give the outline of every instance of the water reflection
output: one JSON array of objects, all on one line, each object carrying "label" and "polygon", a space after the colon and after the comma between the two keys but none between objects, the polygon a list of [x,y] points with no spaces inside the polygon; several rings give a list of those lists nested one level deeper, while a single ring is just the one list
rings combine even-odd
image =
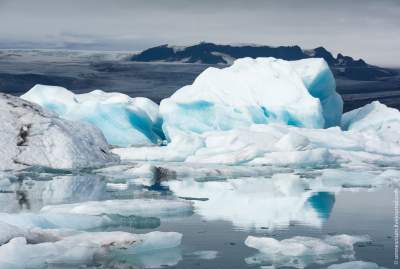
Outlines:
[{"label": "water reflection", "polygon": [[109,194],[107,193],[106,182],[101,176],[95,175],[56,175],[53,177],[49,177],[45,180],[38,180],[27,175],[19,175],[13,178],[7,178],[0,180],[0,207],[2,212],[18,212],[22,210],[30,210],[37,211],[44,205],[77,202],[106,199]]},{"label": "water reflection", "polygon": [[226,220],[231,222],[237,227],[243,229],[263,229],[268,228],[271,230],[278,228],[284,228],[294,223],[299,223],[310,226],[319,228],[328,218],[335,202],[334,194],[327,192],[313,192],[305,180],[295,175],[289,174],[276,175],[271,178],[253,178],[235,179],[223,181],[205,182],[197,182],[193,180],[177,181],[172,181],[166,183],[173,192],[177,195],[193,201],[195,207],[195,211],[207,220]]}]

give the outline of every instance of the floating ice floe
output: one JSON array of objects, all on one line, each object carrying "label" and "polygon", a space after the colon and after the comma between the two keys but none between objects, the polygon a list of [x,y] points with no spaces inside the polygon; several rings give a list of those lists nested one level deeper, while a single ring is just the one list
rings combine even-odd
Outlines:
[{"label": "floating ice floe", "polygon": [[271,265],[275,267],[285,267],[304,268],[311,264],[326,264],[336,262],[343,259],[348,260],[354,259],[354,244],[362,242],[370,242],[369,236],[353,236],[342,234],[344,235],[327,236],[321,239],[312,237],[297,236],[287,239],[279,240],[269,237],[260,237],[248,236],[244,243],[249,247],[257,249],[260,253],[246,259],[246,263],[251,264],[258,264]]},{"label": "floating ice floe", "polygon": [[158,105],[149,99],[140,97],[136,98],[131,98],[123,93],[107,93],[100,90],[96,90],[85,94],[75,94],[62,87],[37,85],[20,97],[26,100],[33,102],[55,112],[63,118],[70,120],[92,123],[102,131],[109,144],[120,146],[142,145],[157,144],[164,138],[161,129],[162,121],[158,113]]},{"label": "floating ice floe", "polygon": [[187,215],[192,213],[192,203],[188,201],[180,200],[143,199],[133,199],[131,200],[116,200],[96,201],[92,201],[70,204],[48,205],[41,209],[41,213],[78,214],[92,215],[113,214],[118,214],[124,216],[158,217],[171,217]]},{"label": "floating ice floe", "polygon": [[192,253],[192,254],[196,256],[200,259],[205,260],[211,260],[216,259],[218,255],[218,251],[210,250],[199,250],[201,251],[196,251]]},{"label": "floating ice floe", "polygon": [[0,170],[8,170],[22,168],[29,166],[41,166],[59,169],[70,169],[99,166],[108,163],[118,161],[118,157],[109,151],[109,147],[101,131],[89,124],[69,121],[60,118],[53,113],[49,112],[34,104],[16,97],[5,94],[0,94]]},{"label": "floating ice floe", "polygon": [[45,266],[64,265],[74,266],[85,265],[91,265],[104,258],[116,251],[138,254],[151,252],[159,250],[174,248],[180,245],[182,234],[171,232],[153,232],[146,234],[133,234],[125,232],[84,232],[63,237],[53,242],[46,242],[35,244],[29,244],[25,237],[16,237],[5,244],[0,246],[0,268],[41,268]]},{"label": "floating ice floe", "polygon": [[383,267],[381,267],[376,264],[371,262],[357,261],[352,261],[348,262],[339,264],[334,264],[327,267],[327,269],[386,269]]}]

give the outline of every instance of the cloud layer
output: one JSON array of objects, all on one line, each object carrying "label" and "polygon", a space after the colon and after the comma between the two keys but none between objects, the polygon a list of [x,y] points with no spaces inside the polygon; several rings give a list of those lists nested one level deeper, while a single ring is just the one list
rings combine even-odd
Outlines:
[{"label": "cloud layer", "polygon": [[204,41],[210,41],[222,43],[254,43],[272,45],[299,45],[306,48],[310,48],[322,45],[335,52],[340,52],[365,59],[372,63],[395,66],[400,56],[400,1],[392,0],[340,0],[332,1],[310,0],[255,0],[249,1],[229,0],[204,0],[200,1],[180,0],[47,0],[0,0],[0,48],[59,48],[115,50],[140,50],[150,46],[166,43],[184,45]]}]

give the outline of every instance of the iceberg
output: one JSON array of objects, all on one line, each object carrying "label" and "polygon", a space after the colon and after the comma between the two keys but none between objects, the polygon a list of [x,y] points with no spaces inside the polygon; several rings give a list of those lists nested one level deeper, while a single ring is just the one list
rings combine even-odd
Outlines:
[{"label": "iceberg", "polygon": [[10,95],[0,93],[0,170],[8,170],[26,168],[30,166],[40,166],[57,169],[75,169],[79,168],[100,166],[110,163],[119,161],[118,157],[110,152],[109,146],[100,130],[90,124],[68,121],[60,118],[54,114],[32,103]]},{"label": "iceberg", "polygon": [[21,96],[21,98],[37,104],[56,113],[61,117],[69,120],[76,121],[87,122],[93,124],[101,130],[106,138],[109,144],[123,147],[135,145],[148,145],[160,143],[163,138],[163,134],[161,130],[162,121],[158,113],[158,105],[149,99],[140,97],[133,98],[121,93],[109,93],[98,90],[83,94],[75,94],[64,88],[55,86],[37,85]]},{"label": "iceberg", "polygon": [[291,62],[272,58],[244,58],[235,61],[232,66],[221,69],[210,67],[200,74],[193,83],[180,89],[170,97],[163,100],[160,105],[160,113],[163,119],[163,129],[168,139],[172,140],[176,134],[182,132],[199,134],[209,131],[236,129],[256,124],[281,123],[300,127],[313,128],[320,128],[340,125],[343,104],[341,97],[336,93],[334,77],[324,59],[309,59]]},{"label": "iceberg", "polygon": [[269,237],[260,237],[248,236],[244,243],[249,247],[257,249],[260,253],[246,259],[246,263],[251,264],[262,264],[271,265],[275,267],[285,267],[304,268],[311,264],[319,264],[321,265],[336,262],[343,259],[354,259],[355,254],[353,244],[361,242],[370,242],[369,236],[354,236],[343,234],[341,235],[327,236],[321,239],[312,237],[297,236],[287,239],[279,240]]}]

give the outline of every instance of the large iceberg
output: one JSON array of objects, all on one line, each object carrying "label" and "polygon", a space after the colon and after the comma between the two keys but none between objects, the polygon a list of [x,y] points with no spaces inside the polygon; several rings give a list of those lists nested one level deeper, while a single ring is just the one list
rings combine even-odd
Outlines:
[{"label": "large iceberg", "polygon": [[309,59],[291,62],[272,58],[244,58],[235,61],[233,65],[227,68],[221,69],[211,67],[202,72],[193,83],[180,89],[169,98],[162,100],[160,107],[160,113],[163,118],[163,129],[167,137],[172,140],[176,132],[184,132],[201,133],[218,130],[229,130],[249,126],[253,124],[281,123],[300,127],[319,128],[334,126],[340,124],[343,104],[341,97],[336,93],[334,77],[324,59]]},{"label": "large iceberg", "polygon": [[85,94],[75,94],[62,87],[41,85],[37,85],[20,97],[26,100],[33,102],[55,112],[63,118],[76,121],[80,121],[92,123],[102,131],[106,138],[109,144],[119,146],[146,145],[160,143],[163,137],[161,126],[162,121],[158,114],[158,105],[149,99],[140,97],[133,98],[121,93],[107,93],[100,90],[96,90]]},{"label": "large iceberg", "polygon": [[0,170],[5,170],[23,168],[30,166],[40,166],[58,169],[71,169],[98,166],[118,161],[118,157],[109,151],[109,146],[104,138],[103,134],[91,124],[68,121],[60,118],[56,115],[32,103],[10,95],[4,94],[0,94]]}]

